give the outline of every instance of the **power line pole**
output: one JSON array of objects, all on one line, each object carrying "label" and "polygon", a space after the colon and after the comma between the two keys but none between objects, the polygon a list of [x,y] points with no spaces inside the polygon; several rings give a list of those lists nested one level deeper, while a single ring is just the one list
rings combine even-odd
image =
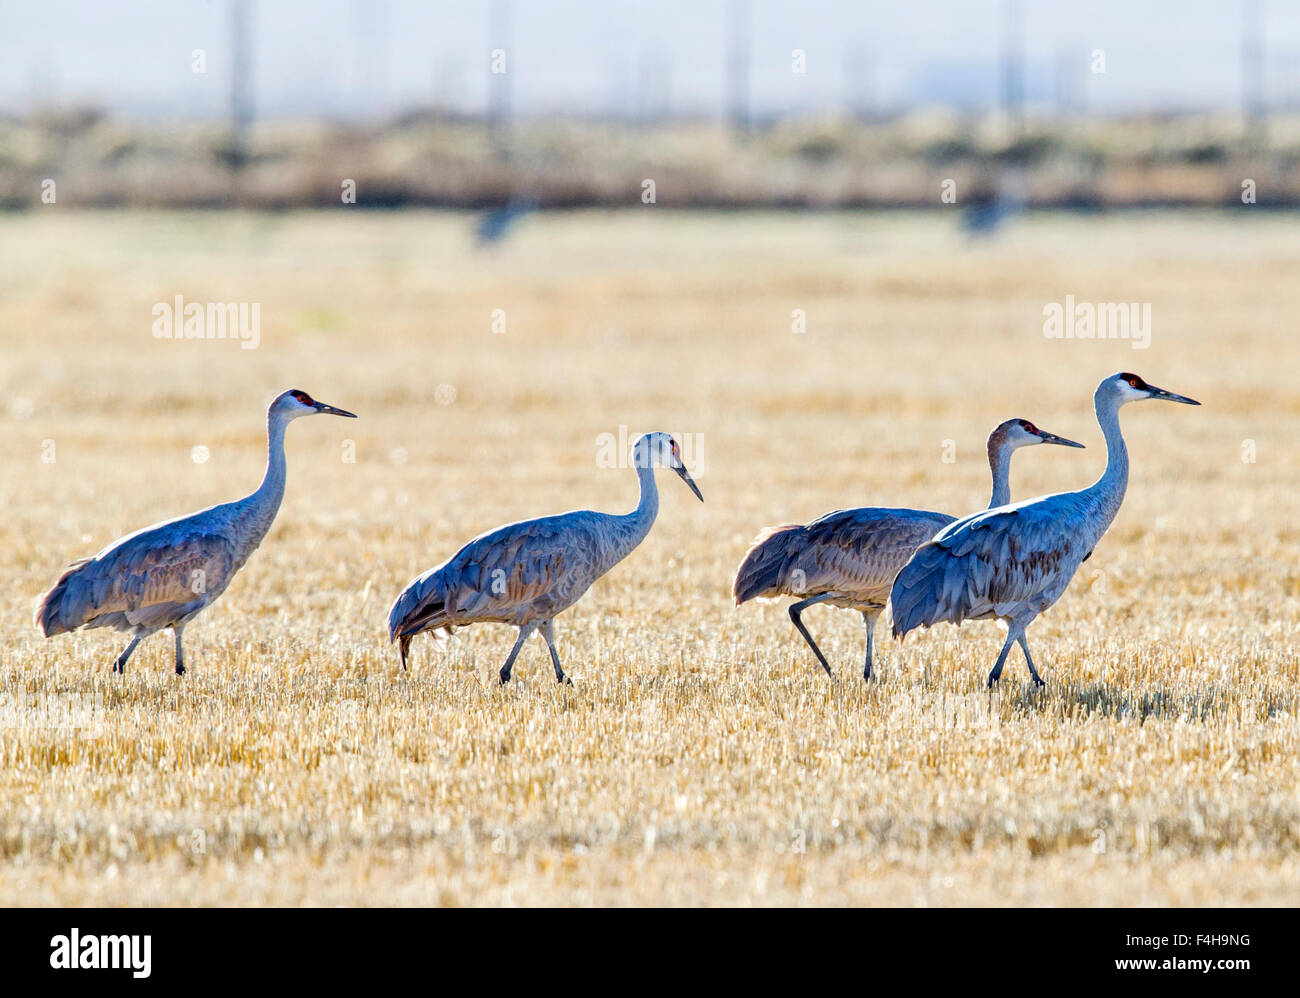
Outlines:
[{"label": "power line pole", "polygon": [[1083,46],[1077,38],[1072,37],[1058,42],[1056,53],[1056,95],[1059,112],[1063,116],[1080,114],[1082,108],[1081,93],[1082,89],[1081,80],[1083,72],[1082,60]]},{"label": "power line pole", "polygon": [[352,0],[352,28],[351,32],[352,52],[350,87],[350,108],[352,113],[362,120],[380,116],[389,97],[388,82],[390,27],[390,12],[388,0]]},{"label": "power line pole", "polygon": [[1267,136],[1267,113],[1264,91],[1264,12],[1262,0],[1243,0],[1242,9],[1243,20],[1241,69],[1242,73],[1242,109],[1246,142],[1251,147],[1257,149],[1264,147]]},{"label": "power line pole", "polygon": [[656,122],[664,119],[668,116],[670,85],[670,57],[662,45],[645,43],[641,46],[637,66],[637,93],[635,115],[641,124]]},{"label": "power line pole", "polygon": [[750,99],[750,0],[729,0],[726,10],[727,52],[727,98],[729,117],[733,130],[741,137],[748,135],[751,124]]},{"label": "power line pole", "polygon": [[230,99],[231,131],[230,162],[232,173],[232,182],[237,188],[238,176],[248,161],[247,134],[253,120],[251,33],[251,0],[231,0],[231,84]]},{"label": "power line pole", "polygon": [[1001,24],[1001,86],[1002,108],[1014,138],[1019,138],[1023,130],[1024,99],[1024,11],[1021,0],[1003,0]]},{"label": "power line pole", "polygon": [[860,121],[868,121],[875,110],[875,94],[874,65],[871,49],[859,39],[845,47],[842,75],[844,90],[844,105],[848,114]]},{"label": "power line pole", "polygon": [[507,160],[511,155],[512,102],[512,77],[516,64],[516,53],[510,50],[513,16],[513,0],[493,0],[489,11],[490,71],[488,122],[489,143],[498,159]]}]

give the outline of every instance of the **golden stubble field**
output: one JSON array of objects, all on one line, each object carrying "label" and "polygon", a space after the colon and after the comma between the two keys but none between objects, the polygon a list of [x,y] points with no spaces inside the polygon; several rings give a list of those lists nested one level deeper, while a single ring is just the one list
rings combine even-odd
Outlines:
[{"label": "golden stubble field", "polygon": [[[0,519],[0,904],[1293,904],[1300,900],[1300,695],[1296,345],[1300,252],[1293,220],[1260,214],[1027,219],[993,244],[971,244],[943,216],[580,214],[525,219],[515,238],[491,253],[470,247],[471,218],[447,214],[195,215],[83,214],[52,207],[2,222]],[[1025,450],[1012,466],[1016,498],[1088,484],[1105,462],[1090,395],[1102,375],[1125,369],[1204,401],[1199,410],[1148,401],[1123,411],[1135,471],[1118,521],[1061,601],[1029,633],[1047,689],[1034,693],[1017,650],[992,698],[982,686],[1002,635],[990,622],[939,628],[898,647],[878,630],[878,685],[860,681],[861,619],[823,607],[805,615],[841,676],[829,683],[777,604],[731,606],[730,574],[758,528],[850,505],[907,505],[969,513],[988,498],[983,439],[998,420],[1021,415],[1090,448]],[[525,649],[507,690],[494,683],[514,632],[484,625],[441,645],[422,636],[404,676],[383,625],[398,588],[483,528],[580,506],[626,510],[637,498],[633,472],[599,466],[599,439],[623,426],[683,434],[706,504],[661,471],[662,515],[645,544],[557,622],[560,652],[576,686],[557,689],[540,639]],[[289,430],[289,491],[274,530],[220,602],[187,628],[188,676],[173,677],[169,634],[142,645],[123,679],[108,672],[125,639],[103,630],[43,641],[31,625],[32,606],[65,565],[132,529],[251,491],[263,472],[265,403],[289,386],[360,413],[359,421],[307,418]],[[1151,302],[1152,345],[1046,340],[1042,308],[1070,293],[1079,301]],[[150,309],[181,294],[188,301],[260,302],[261,345],[155,340]],[[807,333],[791,333],[793,310],[806,311]]]}]

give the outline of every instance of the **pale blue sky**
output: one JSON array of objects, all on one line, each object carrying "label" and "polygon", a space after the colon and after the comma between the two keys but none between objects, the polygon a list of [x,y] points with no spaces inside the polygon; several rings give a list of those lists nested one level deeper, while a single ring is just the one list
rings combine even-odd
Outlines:
[{"label": "pale blue sky", "polygon": [[[251,0],[255,56],[254,91],[259,114],[355,116],[385,113],[438,99],[467,112],[481,110],[487,101],[490,3],[435,0]],[[838,107],[869,84],[878,108],[925,102],[988,106],[996,97],[1001,0],[798,0],[750,0],[752,99],[759,114]],[[0,109],[20,112],[37,99],[97,103],[131,115],[212,116],[225,113],[229,89],[229,0],[11,0],[0,7]],[[517,109],[524,113],[599,113],[633,108],[646,92],[672,110],[714,114],[723,107],[727,0],[515,0],[512,37],[507,47]],[[1055,99],[1059,66],[1069,66],[1079,98],[1090,108],[1106,111],[1235,107],[1240,104],[1241,0],[1024,0],[1029,96],[1045,103]],[[1300,104],[1300,2],[1265,0],[1268,90],[1274,103]],[[1093,49],[1106,50],[1106,75],[1087,72]],[[193,49],[206,50],[207,74],[190,72]],[[791,51],[807,51],[807,73],[791,73]]]}]

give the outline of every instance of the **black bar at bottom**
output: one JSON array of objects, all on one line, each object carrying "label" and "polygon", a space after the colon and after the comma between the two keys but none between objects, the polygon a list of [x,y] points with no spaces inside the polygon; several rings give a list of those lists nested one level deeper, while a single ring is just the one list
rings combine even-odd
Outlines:
[{"label": "black bar at bottom", "polygon": [[110,981],[135,988],[159,984],[341,986],[382,982],[392,973],[435,982],[453,965],[494,987],[513,977],[535,982],[577,978],[596,988],[634,982],[665,987],[735,986],[750,979],[770,984],[778,974],[791,973],[811,984],[829,971],[828,961],[866,986],[879,975],[933,985],[970,983],[976,975],[1014,973],[1022,983],[1119,984],[1189,986],[1200,980],[1215,988],[1293,982],[1295,961],[1292,910],[1033,910],[663,911],[641,912],[426,910],[30,909],[0,911],[0,954],[7,991],[22,982],[99,986]]}]

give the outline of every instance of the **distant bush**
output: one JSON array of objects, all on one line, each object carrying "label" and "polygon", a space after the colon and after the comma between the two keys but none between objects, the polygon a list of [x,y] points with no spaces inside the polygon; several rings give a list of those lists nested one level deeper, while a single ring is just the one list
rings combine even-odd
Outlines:
[{"label": "distant bush", "polygon": [[[213,207],[232,204],[257,208],[341,207],[340,184],[345,177],[357,181],[356,209],[420,206],[478,209],[524,199],[539,208],[639,205],[643,180],[656,180],[656,203],[674,207],[938,207],[935,174],[978,178],[995,189],[999,173],[1010,168],[1022,176],[1031,206],[1218,204],[1241,181],[1229,168],[1238,154],[1240,122],[1207,114],[1057,120],[1032,117],[1016,135],[1004,120],[935,109],[871,121],[845,117],[788,118],[759,123],[740,136],[719,122],[697,119],[647,123],[586,119],[522,120],[505,133],[492,134],[483,121],[414,110],[386,122],[261,121],[237,145],[223,122],[146,123],[113,118],[94,108],[68,108],[0,121],[0,206],[11,210],[39,206],[42,181],[57,179],[59,203],[96,206]],[[1269,174],[1268,205],[1300,204],[1300,176],[1286,165],[1300,157],[1300,116],[1275,115],[1268,131],[1278,146],[1251,153],[1256,175]]]}]

